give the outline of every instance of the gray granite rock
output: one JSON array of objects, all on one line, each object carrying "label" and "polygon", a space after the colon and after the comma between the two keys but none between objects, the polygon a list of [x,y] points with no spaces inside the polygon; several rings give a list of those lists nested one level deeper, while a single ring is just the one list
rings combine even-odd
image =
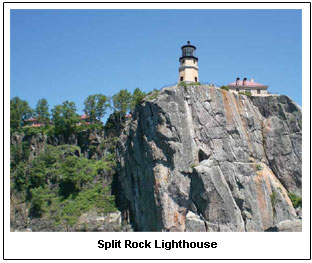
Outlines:
[{"label": "gray granite rock", "polygon": [[266,232],[301,232],[302,230],[302,220],[298,219],[294,220],[287,220],[279,222],[278,224],[266,230]]},{"label": "gray granite rock", "polygon": [[[131,120],[126,126],[119,138],[118,153],[119,165],[118,178],[132,224],[137,231],[202,231],[204,222],[206,231],[263,231],[283,221],[295,219],[297,215],[288,196],[288,192],[301,194],[301,108],[286,96],[274,96],[250,98],[244,95],[236,95],[214,87],[204,86],[189,86],[187,87],[172,87],[161,90],[156,98],[146,101],[136,109]],[[196,215],[196,220],[191,216],[190,211]]]},{"label": "gray granite rock", "polygon": [[189,211],[186,216],[185,229],[186,232],[206,232],[206,227],[205,222],[202,218],[191,211]]}]

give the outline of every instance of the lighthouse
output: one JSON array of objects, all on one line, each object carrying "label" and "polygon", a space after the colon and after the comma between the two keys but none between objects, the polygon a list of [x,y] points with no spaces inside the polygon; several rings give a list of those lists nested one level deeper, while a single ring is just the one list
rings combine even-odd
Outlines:
[{"label": "lighthouse", "polygon": [[180,64],[179,69],[179,82],[199,82],[198,73],[198,59],[195,55],[196,46],[190,44],[190,41],[187,41],[187,44],[181,47],[182,51],[182,55],[179,59]]}]

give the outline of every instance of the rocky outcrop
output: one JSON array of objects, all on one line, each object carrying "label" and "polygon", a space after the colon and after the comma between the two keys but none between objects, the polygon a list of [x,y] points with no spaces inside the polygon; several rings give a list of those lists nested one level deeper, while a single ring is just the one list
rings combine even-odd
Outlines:
[{"label": "rocky outcrop", "polygon": [[129,206],[122,209],[127,210],[135,230],[142,231],[264,231],[282,221],[297,219],[296,212],[288,196],[288,191],[301,195],[301,108],[286,96],[274,96],[249,98],[244,95],[236,95],[217,88],[205,86],[168,87],[161,91],[155,99],[145,102],[135,110],[132,121],[128,124],[121,135],[118,148],[119,162],[119,180],[121,196],[125,199],[123,203]]},{"label": "rocky outcrop", "polygon": [[[16,231],[20,232],[27,231],[47,231],[51,232],[76,231],[132,231],[131,226],[125,221],[121,222],[121,214],[119,211],[112,213],[100,213],[94,207],[80,216],[77,223],[66,224],[66,220],[56,222],[56,218],[53,213],[45,211],[39,216],[32,213],[32,205],[29,196],[32,191],[22,185],[17,188],[16,179],[17,172],[13,170],[18,166],[23,168],[19,170],[30,170],[35,162],[35,158],[44,152],[51,152],[51,148],[57,151],[57,156],[63,161],[69,156],[85,157],[103,161],[104,165],[97,170],[97,174],[88,185],[85,185],[83,190],[92,189],[96,184],[103,183],[103,186],[111,186],[114,175],[113,154],[115,150],[116,139],[110,135],[108,136],[105,129],[91,129],[86,126],[86,129],[76,133],[65,140],[63,135],[49,135],[34,131],[30,134],[24,133],[15,133],[11,134],[11,169],[10,214],[10,221],[11,231]],[[43,169],[40,172],[44,171],[45,181],[43,185],[50,189],[54,189],[56,193],[60,193],[60,182],[50,177],[51,172]],[[62,162],[58,162],[55,171],[58,170]],[[115,127],[112,124],[110,132],[111,135]],[[110,164],[104,163],[109,158]],[[108,195],[112,195],[110,189]],[[23,166],[19,165],[23,162]],[[62,177],[61,173],[58,177]],[[52,196],[51,192],[48,193]]]},{"label": "rocky outcrop", "polygon": [[278,224],[266,230],[266,232],[301,232],[302,230],[302,221],[298,219],[294,220],[287,220],[279,222]]},{"label": "rocky outcrop", "polygon": [[272,170],[277,177],[289,191],[301,195],[302,153],[302,129],[301,108],[286,96],[272,96],[268,97],[253,97],[252,100],[254,104],[258,108],[264,119],[262,124],[263,128],[264,146],[267,159]]},{"label": "rocky outcrop", "polygon": [[30,161],[35,157],[40,155],[44,150],[46,144],[55,145],[53,146],[66,145],[64,144],[79,146],[81,150],[80,152],[85,158],[100,159],[112,150],[110,149],[112,142],[113,138],[106,135],[104,130],[87,130],[71,135],[66,141],[63,135],[49,135],[41,133],[32,134],[30,135],[22,133],[13,133],[11,136],[11,144],[14,148],[14,146],[22,145],[26,148],[29,153],[29,159]]},{"label": "rocky outcrop", "polygon": [[119,211],[111,213],[103,214],[98,214],[94,209],[86,212],[82,214],[79,218],[77,223],[71,226],[62,224],[56,224],[55,221],[51,220],[48,218],[39,218],[29,217],[29,208],[26,203],[16,203],[11,197],[11,219],[10,226],[12,232],[79,232],[131,232],[133,231],[130,225],[125,222],[122,222],[121,218],[121,214]]}]

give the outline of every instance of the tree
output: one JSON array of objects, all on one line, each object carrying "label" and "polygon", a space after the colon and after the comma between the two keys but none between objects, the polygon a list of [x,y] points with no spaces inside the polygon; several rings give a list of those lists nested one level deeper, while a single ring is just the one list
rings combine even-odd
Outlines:
[{"label": "tree", "polygon": [[33,111],[29,106],[27,101],[22,100],[18,97],[15,97],[11,99],[10,104],[10,126],[12,131],[16,131],[20,129],[22,126],[25,120],[33,116]]},{"label": "tree", "polygon": [[44,123],[42,124],[48,125],[49,123],[50,114],[49,111],[49,107],[48,103],[46,99],[43,98],[38,100],[35,111],[36,111],[36,115],[39,123]]},{"label": "tree", "polygon": [[130,109],[130,105],[132,98],[131,94],[128,90],[124,89],[125,90],[120,90],[118,93],[113,96],[113,102],[115,110],[121,112],[122,114],[126,114]]},{"label": "tree", "polygon": [[91,95],[87,97],[87,98],[84,102],[85,107],[84,110],[85,114],[87,114],[90,118],[90,122],[93,123],[97,120],[99,120],[105,115],[108,108],[110,107],[109,100],[107,97],[101,94],[94,94],[96,95]]},{"label": "tree", "polygon": [[58,134],[62,134],[66,136],[68,138],[75,130],[76,125],[78,121],[78,116],[76,112],[76,107],[74,102],[65,101],[62,105],[56,105],[52,110],[52,119],[54,123],[55,127],[55,133]]},{"label": "tree", "polygon": [[101,94],[97,94],[97,99],[96,112],[96,116],[99,121],[106,113],[107,109],[111,107],[110,103],[110,99],[107,97]]},{"label": "tree", "polygon": [[140,104],[143,100],[146,95],[144,92],[143,92],[138,88],[136,88],[133,93],[131,102],[130,107],[131,110],[134,110],[136,105]]}]

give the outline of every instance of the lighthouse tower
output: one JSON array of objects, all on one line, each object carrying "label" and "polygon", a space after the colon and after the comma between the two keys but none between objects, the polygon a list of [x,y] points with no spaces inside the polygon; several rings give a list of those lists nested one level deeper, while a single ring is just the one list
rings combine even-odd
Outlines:
[{"label": "lighthouse tower", "polygon": [[198,59],[195,55],[196,46],[190,44],[190,41],[187,41],[187,44],[181,47],[182,51],[182,55],[179,59],[180,64],[179,69],[179,82],[183,81],[186,82],[199,82],[198,73]]}]

